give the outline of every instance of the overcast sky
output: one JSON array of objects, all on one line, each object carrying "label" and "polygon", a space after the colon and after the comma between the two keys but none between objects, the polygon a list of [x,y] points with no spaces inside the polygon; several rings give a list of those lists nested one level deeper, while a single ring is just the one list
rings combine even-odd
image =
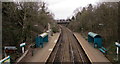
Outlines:
[{"label": "overcast sky", "polygon": [[[90,4],[90,3],[94,5],[98,2],[100,1],[111,2],[116,2],[120,1],[120,0],[42,0],[48,4],[48,9],[55,15],[55,19],[64,19],[68,18],[72,16],[74,11],[76,8],[80,8],[81,6],[81,8],[85,6],[89,6],[87,5]],[[35,2],[42,1],[40,0],[15,0],[14,1],[19,1],[30,2],[33,1],[31,2]],[[13,1],[13,0],[1,0],[3,1],[7,1],[5,2],[9,1]]]},{"label": "overcast sky", "polygon": [[86,6],[91,3],[92,4],[97,4],[95,3],[99,1],[97,0],[44,0],[48,5],[48,9],[55,15],[55,19],[65,19],[71,16],[72,16],[73,13],[76,8],[82,7]]}]

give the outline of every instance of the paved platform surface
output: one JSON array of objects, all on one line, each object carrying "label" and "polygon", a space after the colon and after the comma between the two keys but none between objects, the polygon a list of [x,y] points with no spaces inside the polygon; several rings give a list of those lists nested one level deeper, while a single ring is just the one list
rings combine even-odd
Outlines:
[{"label": "paved platform surface", "polygon": [[110,63],[110,62],[99,50],[94,48],[95,47],[91,47],[93,46],[91,45],[78,33],[74,33],[74,34],[81,45],[87,55],[91,62],[103,62]]},{"label": "paved platform surface", "polygon": [[60,33],[56,33],[51,37],[49,38],[49,42],[44,44],[44,47],[42,48],[35,48],[34,51],[34,55],[32,57],[32,53],[30,49],[29,52],[21,61],[22,62],[46,62],[54,47],[57,42],[57,41],[59,37]]}]

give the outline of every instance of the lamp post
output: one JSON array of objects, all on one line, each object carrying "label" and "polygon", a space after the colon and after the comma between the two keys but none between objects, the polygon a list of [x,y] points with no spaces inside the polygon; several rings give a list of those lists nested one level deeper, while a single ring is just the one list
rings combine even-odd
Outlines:
[{"label": "lamp post", "polygon": [[83,34],[83,27],[81,29]]},{"label": "lamp post", "polygon": [[[38,24],[33,25],[36,27],[38,27]],[[38,31],[39,31],[39,30],[38,29]]]},{"label": "lamp post", "polygon": [[99,27],[101,27],[100,30],[101,28],[102,30],[102,26],[104,26],[104,24],[100,23],[99,22]]}]

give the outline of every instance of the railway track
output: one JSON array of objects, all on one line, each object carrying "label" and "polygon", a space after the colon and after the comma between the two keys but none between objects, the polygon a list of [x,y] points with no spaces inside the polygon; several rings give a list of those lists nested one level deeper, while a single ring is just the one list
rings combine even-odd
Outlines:
[{"label": "railway track", "polygon": [[58,41],[55,47],[54,48],[53,52],[52,52],[47,61],[46,64],[52,63],[55,64],[60,63],[61,64],[65,63],[74,64],[81,64],[79,63],[84,64],[91,64],[87,56],[79,43],[71,31],[67,28],[62,26],[61,29],[61,33]]}]

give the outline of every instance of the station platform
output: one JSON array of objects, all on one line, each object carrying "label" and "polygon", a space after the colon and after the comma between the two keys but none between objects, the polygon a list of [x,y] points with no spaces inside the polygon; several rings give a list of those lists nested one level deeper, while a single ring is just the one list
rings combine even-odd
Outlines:
[{"label": "station platform", "polygon": [[33,57],[30,49],[28,53],[20,62],[46,62],[52,51],[56,44],[58,39],[59,39],[60,33],[55,33],[54,35],[49,38],[49,42],[45,43],[43,48],[35,48],[34,50],[34,54]]},{"label": "station platform", "polygon": [[89,59],[92,63],[92,64],[96,64],[99,63],[97,64],[101,63],[105,64],[103,63],[107,64],[105,63],[111,64],[109,60],[104,56],[102,52],[101,52],[97,49],[95,48],[86,41],[81,35],[82,34],[76,33],[74,33],[75,36],[81,45]]}]

